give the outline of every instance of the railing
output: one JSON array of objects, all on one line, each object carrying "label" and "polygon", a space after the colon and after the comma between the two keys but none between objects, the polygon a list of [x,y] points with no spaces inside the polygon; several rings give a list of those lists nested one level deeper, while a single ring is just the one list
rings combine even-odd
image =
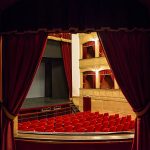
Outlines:
[{"label": "railing", "polygon": [[74,110],[72,106],[72,102],[71,102],[64,104],[54,105],[43,107],[39,107],[35,108],[25,109],[21,110],[19,114],[18,115],[18,122],[30,121],[36,119],[49,118],[51,117],[62,116],[62,115],[74,113]]}]

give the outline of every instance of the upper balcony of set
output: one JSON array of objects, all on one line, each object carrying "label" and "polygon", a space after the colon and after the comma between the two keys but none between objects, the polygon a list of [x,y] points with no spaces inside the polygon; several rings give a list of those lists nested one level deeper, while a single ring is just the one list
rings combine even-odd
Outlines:
[{"label": "upper balcony of set", "polygon": [[80,56],[79,65],[80,69],[91,68],[92,68],[96,66],[104,66],[104,67],[108,66],[108,65],[104,52],[104,48],[101,40],[99,39],[98,38],[96,33],[91,33],[93,34],[81,34],[80,37]]}]

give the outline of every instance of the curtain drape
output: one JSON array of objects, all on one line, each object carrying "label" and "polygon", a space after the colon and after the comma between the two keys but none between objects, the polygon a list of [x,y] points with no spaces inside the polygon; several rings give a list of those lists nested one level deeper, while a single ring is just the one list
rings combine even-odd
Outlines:
[{"label": "curtain drape", "polygon": [[105,56],[104,53],[103,46],[101,40],[99,40],[99,56],[101,57]]},{"label": "curtain drape", "polygon": [[104,46],[108,61],[114,73],[116,79],[123,93],[135,112],[137,113],[137,122],[133,147],[132,149],[137,150],[149,150],[150,148],[150,113],[149,109],[150,103],[150,90],[149,92],[150,84],[150,68],[149,70],[150,62],[150,34],[147,32],[135,30],[133,31],[120,31],[116,32],[110,31],[103,31],[98,33],[99,38],[101,38]]},{"label": "curtain drape", "polygon": [[63,59],[65,72],[67,80],[69,92],[69,97],[72,97],[72,55],[71,48],[71,44],[67,42],[61,42],[61,46]]},{"label": "curtain drape", "polygon": [[35,74],[39,65],[41,61],[42,57],[45,47],[47,38],[47,34],[43,32],[39,32],[37,33],[30,33],[18,34],[4,35],[3,38],[3,104],[2,104],[4,109],[5,108],[9,113],[9,115],[3,112],[3,117],[2,138],[2,150],[14,150],[15,146],[13,134],[13,120],[9,118],[11,117],[9,116],[16,116],[27,94],[30,87]]}]

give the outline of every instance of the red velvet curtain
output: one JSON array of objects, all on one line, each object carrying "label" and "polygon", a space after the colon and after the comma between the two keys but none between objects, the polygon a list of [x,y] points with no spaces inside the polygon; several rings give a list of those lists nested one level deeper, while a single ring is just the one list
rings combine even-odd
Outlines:
[{"label": "red velvet curtain", "polygon": [[[37,32],[39,33],[28,33],[20,34],[4,35],[3,38],[3,104],[7,110],[8,111],[13,115],[16,116],[18,113],[31,85],[33,79],[39,65],[41,61],[42,57],[45,47],[47,38],[47,34],[42,32]],[[13,150],[15,149],[15,145],[13,135],[13,120],[11,120],[7,117],[5,113],[3,113],[3,120],[2,125],[3,123],[2,134],[2,150]]]},{"label": "red velvet curtain", "polygon": [[71,44],[67,42],[61,42],[61,46],[63,59],[65,72],[67,80],[69,92],[69,97],[72,97],[72,57],[71,53],[72,55],[71,50]]},{"label": "red velvet curtain", "polygon": [[103,42],[108,60],[114,73],[116,79],[123,93],[135,112],[137,113],[137,122],[133,147],[134,150],[149,150],[150,148],[150,113],[149,109],[150,105],[150,68],[149,70],[150,64],[150,36],[149,32],[140,31],[134,30],[136,31],[117,31],[119,32],[111,31],[103,31],[97,34],[101,37],[101,38]]},{"label": "red velvet curtain", "polygon": [[102,44],[101,40],[99,40],[99,56],[101,57],[105,56],[104,53],[103,45]]}]

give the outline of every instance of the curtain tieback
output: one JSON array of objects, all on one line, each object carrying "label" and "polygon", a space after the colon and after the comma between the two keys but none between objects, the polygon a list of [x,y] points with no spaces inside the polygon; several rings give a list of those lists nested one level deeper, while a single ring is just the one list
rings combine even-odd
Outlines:
[{"label": "curtain tieback", "polygon": [[12,115],[6,108],[1,101],[0,104],[2,108],[3,111],[7,117],[8,118],[11,120],[15,120],[13,119],[17,116]]},{"label": "curtain tieback", "polygon": [[139,118],[146,114],[150,108],[150,102],[144,107],[145,108],[140,111],[135,111],[137,118]]}]

